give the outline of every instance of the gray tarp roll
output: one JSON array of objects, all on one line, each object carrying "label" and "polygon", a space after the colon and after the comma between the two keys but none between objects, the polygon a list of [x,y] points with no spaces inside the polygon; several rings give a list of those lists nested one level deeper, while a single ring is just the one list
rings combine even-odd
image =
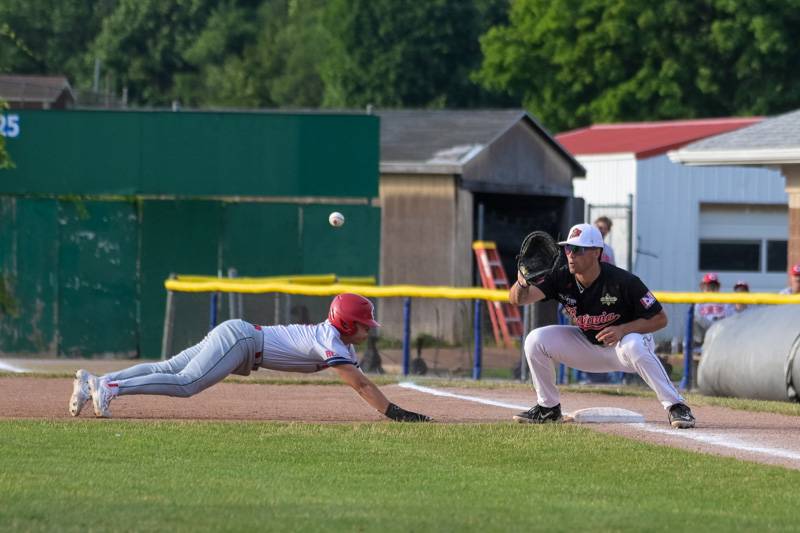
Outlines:
[{"label": "gray tarp roll", "polygon": [[752,306],[743,312],[714,323],[707,332],[698,371],[698,384],[702,394],[769,400],[797,400],[797,391],[800,387],[800,305],[774,305],[770,306]]}]

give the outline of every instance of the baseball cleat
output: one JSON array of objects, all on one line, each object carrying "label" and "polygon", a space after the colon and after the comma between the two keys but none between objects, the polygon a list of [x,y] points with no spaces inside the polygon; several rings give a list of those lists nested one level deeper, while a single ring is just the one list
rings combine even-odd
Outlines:
[{"label": "baseball cleat", "polygon": [[678,403],[670,406],[668,417],[670,423],[672,427],[681,429],[692,428],[695,426],[695,419],[689,407],[682,403]]},{"label": "baseball cleat", "polygon": [[519,413],[513,417],[519,423],[542,424],[547,423],[562,422],[562,417],[561,406],[558,404],[552,407],[544,407],[537,404],[537,405],[526,411]]},{"label": "baseball cleat", "polygon": [[110,406],[110,402],[115,395],[113,388],[119,386],[115,383],[110,383],[94,376],[89,382],[90,391],[92,399],[95,416],[99,418],[111,418]]},{"label": "baseball cleat", "polygon": [[89,372],[83,369],[78,369],[75,374],[75,377],[73,381],[73,391],[70,400],[69,407],[69,411],[72,416],[75,417],[79,415],[84,405],[88,402],[91,397],[89,386],[90,379],[95,378]]}]

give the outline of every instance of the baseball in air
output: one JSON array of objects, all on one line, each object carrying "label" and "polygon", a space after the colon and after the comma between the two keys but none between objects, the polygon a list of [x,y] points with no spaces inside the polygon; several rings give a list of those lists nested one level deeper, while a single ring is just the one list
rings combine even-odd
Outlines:
[{"label": "baseball in air", "polygon": [[345,223],[345,219],[343,215],[339,212],[331,212],[328,219],[331,226],[336,227],[341,227]]}]

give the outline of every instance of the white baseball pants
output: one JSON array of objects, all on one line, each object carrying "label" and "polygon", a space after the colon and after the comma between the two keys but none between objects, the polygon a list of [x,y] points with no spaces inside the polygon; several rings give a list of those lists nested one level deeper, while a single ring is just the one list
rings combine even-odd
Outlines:
[{"label": "white baseball pants", "polygon": [[529,333],[525,340],[525,352],[537,397],[538,404],[544,407],[552,407],[560,403],[559,392],[555,382],[555,363],[563,363],[569,367],[589,372],[608,372],[619,371],[637,373],[655,392],[661,404],[667,409],[676,403],[684,403],[684,400],[672,383],[663,366],[655,354],[652,335],[633,333],[626,335],[615,346],[593,345],[577,326],[552,325],[538,328]]}]

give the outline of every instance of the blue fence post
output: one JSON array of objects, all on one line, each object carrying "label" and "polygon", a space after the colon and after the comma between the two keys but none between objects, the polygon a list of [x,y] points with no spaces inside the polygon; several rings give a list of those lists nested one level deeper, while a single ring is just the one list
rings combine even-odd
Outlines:
[{"label": "blue fence post", "polygon": [[209,330],[213,329],[217,324],[217,312],[219,293],[215,292],[211,293],[210,301],[209,324],[210,322]]},{"label": "blue fence post", "polygon": [[411,307],[411,298],[407,296],[404,300],[403,311],[404,322],[403,337],[403,353],[402,372],[405,377],[409,374],[410,360],[410,329]]},{"label": "blue fence post", "polygon": [[692,381],[693,353],[693,327],[694,305],[690,303],[687,315],[685,328],[684,351],[684,370],[682,379],[678,387],[685,390],[691,389]]},{"label": "blue fence post", "polygon": [[481,300],[477,299],[474,302],[474,340],[475,344],[472,377],[475,381],[481,379],[482,346],[481,323]]}]

